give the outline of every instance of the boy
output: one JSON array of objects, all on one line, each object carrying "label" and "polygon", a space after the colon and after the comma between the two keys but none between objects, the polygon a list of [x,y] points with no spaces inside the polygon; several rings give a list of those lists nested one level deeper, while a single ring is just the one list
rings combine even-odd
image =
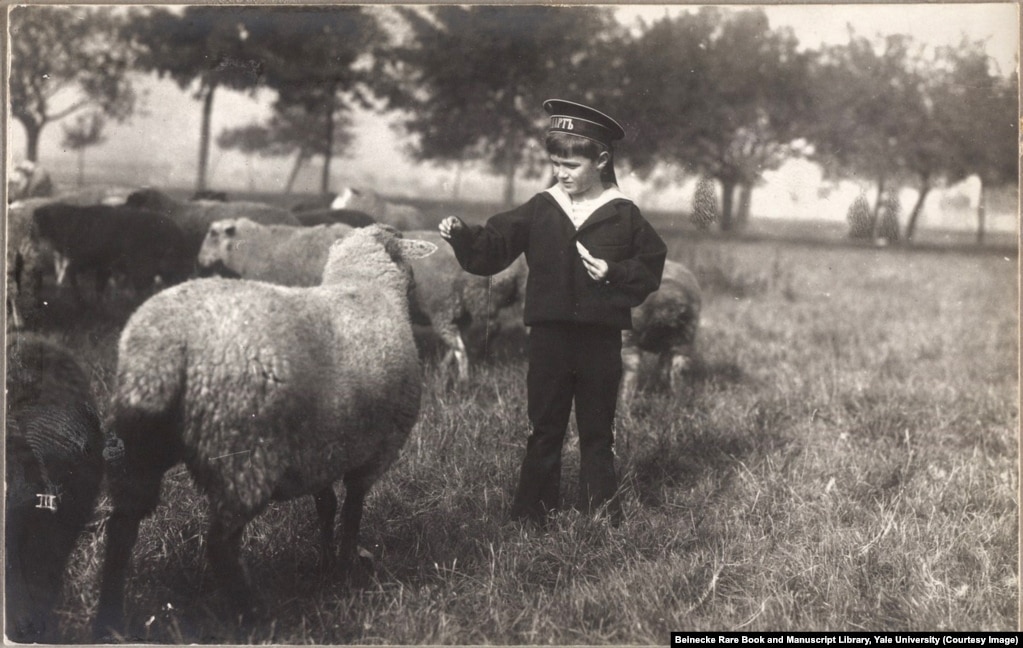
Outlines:
[{"label": "boy", "polygon": [[621,330],[631,328],[631,310],[658,288],[666,254],[666,246],[637,208],[618,188],[614,171],[612,142],[625,136],[617,121],[590,107],[554,98],[543,103],[551,119],[545,141],[556,183],[517,208],[491,217],[484,226],[469,226],[455,216],[444,219],[438,227],[465,270],[478,275],[492,275],[505,268],[524,252],[529,268],[523,317],[529,332],[527,395],[531,430],[510,517],[542,524],[558,506],[562,447],[574,399],[580,449],[578,509],[588,514],[605,507],[614,525],[621,521],[613,452],[613,426],[621,373]]}]

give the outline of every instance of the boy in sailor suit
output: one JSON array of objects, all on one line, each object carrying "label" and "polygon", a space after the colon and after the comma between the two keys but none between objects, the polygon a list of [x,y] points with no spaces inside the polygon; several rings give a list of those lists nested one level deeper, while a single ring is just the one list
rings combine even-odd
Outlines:
[{"label": "boy in sailor suit", "polygon": [[659,287],[667,248],[635,204],[618,189],[614,171],[612,142],[625,136],[618,122],[591,107],[553,98],[543,103],[550,119],[545,141],[556,183],[519,207],[489,218],[483,226],[470,226],[456,217],[445,218],[438,227],[466,271],[480,275],[495,275],[524,253],[529,267],[523,321],[529,328],[527,407],[531,427],[510,517],[542,524],[559,505],[562,446],[574,400],[581,455],[577,507],[586,514],[605,512],[616,525],[622,518],[613,454],[615,409],[622,370],[620,331],[631,328],[631,310]]}]

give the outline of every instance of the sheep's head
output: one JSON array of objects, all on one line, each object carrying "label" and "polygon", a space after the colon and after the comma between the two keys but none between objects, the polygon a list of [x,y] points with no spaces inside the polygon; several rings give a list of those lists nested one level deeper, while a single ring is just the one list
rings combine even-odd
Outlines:
[{"label": "sheep's head", "polygon": [[217,275],[231,277],[240,277],[239,270],[232,265],[233,252],[239,243],[238,238],[239,225],[243,228],[252,223],[247,219],[227,219],[215,221],[210,224],[196,260],[197,265],[200,276]]},{"label": "sheep's head", "polygon": [[333,243],[330,249],[327,262],[324,269],[323,284],[329,284],[358,275],[377,277],[400,274],[411,290],[412,280],[412,272],[408,260],[426,257],[436,251],[437,246],[430,242],[416,239],[405,239],[400,231],[385,225],[375,224],[370,226],[354,229],[350,235]]}]

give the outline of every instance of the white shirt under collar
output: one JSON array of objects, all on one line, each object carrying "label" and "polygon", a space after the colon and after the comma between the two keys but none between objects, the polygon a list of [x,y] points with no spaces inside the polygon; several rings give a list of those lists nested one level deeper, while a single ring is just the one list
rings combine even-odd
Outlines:
[{"label": "white shirt under collar", "polygon": [[545,190],[558,203],[577,229],[600,207],[616,199],[623,199],[630,200],[616,185],[606,189],[598,196],[589,200],[575,201],[566,193],[560,185],[556,184]]}]

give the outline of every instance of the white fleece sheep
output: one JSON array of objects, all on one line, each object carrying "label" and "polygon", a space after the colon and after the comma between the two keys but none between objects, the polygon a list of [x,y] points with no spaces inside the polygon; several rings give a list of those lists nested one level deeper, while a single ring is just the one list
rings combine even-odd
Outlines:
[{"label": "white fleece sheep", "polygon": [[374,225],[360,229],[332,245],[320,286],[297,288],[244,280],[198,279],[164,290],[145,303],[131,316],[119,340],[117,373],[112,404],[112,430],[124,443],[123,470],[110,475],[111,511],[96,630],[100,635],[122,626],[125,577],[140,521],[158,505],[161,476],[172,465],[183,460],[210,503],[207,558],[244,612],[259,609],[239,551],[244,526],[272,501],[314,495],[319,516],[325,561],[333,561],[333,523],[337,502],[332,485],[341,478],[345,485],[340,556],[345,566],[355,560],[359,525],[367,490],[396,459],[418,416],[423,379],[409,321],[407,293],[412,279],[406,260],[433,252],[433,244],[403,238],[392,229]]},{"label": "white fleece sheep", "polygon": [[269,282],[289,286],[312,286],[320,283],[329,249],[333,242],[350,234],[354,228],[344,224],[324,225],[310,227],[281,225],[263,225],[246,218],[219,220],[211,224],[198,254],[197,263],[201,275],[215,274]]},{"label": "white fleece sheep", "polygon": [[666,259],[660,288],[632,311],[633,328],[623,332],[623,372],[621,393],[623,402],[627,404],[633,398],[636,388],[641,360],[641,352],[649,352],[658,355],[658,369],[661,376],[666,372],[670,388],[675,391],[681,388],[685,371],[691,369],[695,356],[695,340],[699,324],[701,305],[701,292],[698,280],[683,264]]}]

